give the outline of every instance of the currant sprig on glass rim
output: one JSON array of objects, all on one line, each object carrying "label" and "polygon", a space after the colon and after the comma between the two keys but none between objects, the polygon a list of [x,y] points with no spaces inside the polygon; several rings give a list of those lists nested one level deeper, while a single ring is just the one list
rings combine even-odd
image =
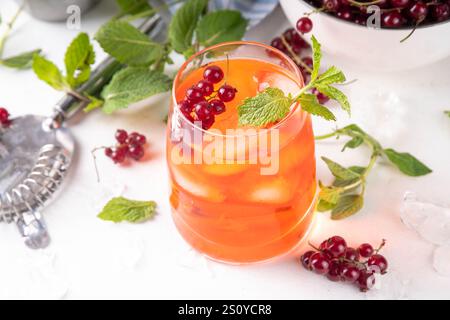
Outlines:
[{"label": "currant sprig on glass rim", "polygon": [[215,121],[215,117],[225,112],[226,110],[226,103],[233,101],[237,93],[237,89],[226,83],[221,86],[216,90],[214,86],[219,83],[224,79],[225,75],[223,71],[219,66],[212,65],[205,68],[202,79],[195,85],[186,90],[184,99],[178,102],[179,111],[191,122],[197,121],[201,122],[203,130],[207,130],[211,128]]},{"label": "currant sprig on glass rim", "polygon": [[318,248],[311,246],[315,249],[305,252],[300,258],[300,262],[306,269],[325,276],[330,280],[336,282],[341,281],[356,284],[362,292],[370,290],[375,284],[375,274],[387,274],[388,263],[385,257],[378,253],[385,245],[387,241],[383,240],[379,247],[375,249],[368,243],[361,244],[358,248],[349,247],[345,239],[339,236],[334,236],[322,242]]}]

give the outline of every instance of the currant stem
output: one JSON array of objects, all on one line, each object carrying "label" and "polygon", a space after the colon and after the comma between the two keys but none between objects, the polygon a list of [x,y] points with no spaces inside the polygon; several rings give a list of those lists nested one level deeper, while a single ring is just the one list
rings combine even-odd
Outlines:
[{"label": "currant stem", "polygon": [[382,239],[382,243],[380,245],[375,251],[376,254],[378,254],[381,249],[386,245],[386,240],[384,239]]},{"label": "currant stem", "polygon": [[297,64],[299,64],[304,68],[310,73],[312,73],[313,70],[307,65],[303,62],[293,50],[291,46],[287,41],[284,36],[283,34],[281,37],[281,39],[282,41]]},{"label": "currant stem", "polygon": [[3,55],[4,47],[6,42],[13,27],[16,21],[23,10],[25,6],[25,1],[23,1],[19,8],[9,22],[7,23],[7,27],[5,33],[1,36],[0,41],[0,59]]}]

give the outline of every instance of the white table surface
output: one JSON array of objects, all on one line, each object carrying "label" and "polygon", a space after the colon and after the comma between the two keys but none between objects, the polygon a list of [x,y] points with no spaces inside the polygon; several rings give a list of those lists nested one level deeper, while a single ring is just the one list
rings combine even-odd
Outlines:
[{"label": "white table surface", "polygon": [[[0,224],[0,298],[60,298],[73,299],[88,298],[203,299],[207,298],[264,299],[285,299],[450,298],[450,279],[439,275],[432,267],[433,246],[405,227],[400,220],[400,208],[404,193],[409,190],[427,199],[448,204],[450,175],[450,119],[443,115],[443,110],[450,109],[450,58],[438,64],[414,71],[378,75],[359,70],[345,70],[349,79],[359,79],[355,84],[345,87],[354,108],[352,119],[339,112],[339,125],[354,121],[379,139],[385,146],[411,152],[434,170],[433,174],[420,178],[409,178],[383,163],[377,165],[369,179],[365,207],[358,215],[340,222],[330,220],[328,214],[319,214],[311,240],[317,242],[335,234],[344,235],[352,245],[367,241],[377,244],[383,237],[389,241],[384,253],[389,259],[391,272],[380,280],[378,288],[364,295],[351,285],[337,284],[305,271],[293,257],[268,264],[241,267],[224,265],[207,260],[192,250],[178,234],[171,220],[168,198],[168,183],[164,152],[164,124],[162,120],[168,105],[168,95],[152,99],[144,104],[110,116],[97,112],[70,124],[78,143],[77,156],[60,197],[43,211],[53,240],[47,250],[31,251],[24,246],[14,225]],[[31,71],[20,72],[0,68],[0,105],[7,107],[15,116],[29,113],[47,115],[61,95],[36,78]],[[24,13],[7,44],[6,54],[42,47],[46,56],[62,65],[65,48],[78,31],[67,30],[64,23],[59,24],[36,21]],[[90,150],[94,147],[112,143],[114,131],[118,128],[144,132],[151,142],[151,160],[125,168],[118,167],[103,157],[98,158],[102,183],[97,184]],[[152,221],[138,225],[109,223],[100,220],[95,216],[110,197],[121,194],[130,198],[155,200],[159,203],[158,216]],[[340,153],[341,144],[331,141],[317,144],[317,157],[324,155],[347,164],[364,164],[370,153],[365,149]],[[249,39],[267,42],[288,26],[282,12],[278,11],[247,35]],[[91,34],[116,11],[113,1],[105,1],[82,19],[82,30]],[[4,18],[11,15],[16,6],[12,1],[1,1],[0,12]],[[318,159],[318,177],[327,182],[332,179],[324,165]],[[316,134],[332,130],[334,125],[315,120]],[[339,61],[327,56],[324,63],[339,65]],[[104,56],[96,44],[99,59]]]}]

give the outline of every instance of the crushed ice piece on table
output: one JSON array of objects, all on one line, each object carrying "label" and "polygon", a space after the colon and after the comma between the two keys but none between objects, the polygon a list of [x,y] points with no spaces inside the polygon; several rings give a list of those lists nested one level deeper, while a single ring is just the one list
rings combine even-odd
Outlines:
[{"label": "crushed ice piece on table", "polygon": [[408,288],[412,280],[404,277],[404,275],[394,271],[390,271],[384,275],[376,275],[376,279],[375,286],[365,294],[368,299],[397,300],[408,299]]},{"label": "crushed ice piece on table", "polygon": [[[91,202],[92,206],[96,211],[100,212],[105,204],[110,200],[115,197],[122,196],[125,192],[127,188],[124,184],[120,183],[115,180],[108,180],[102,181],[97,185],[96,192],[90,193],[91,197]],[[96,195],[93,198],[92,195]]]},{"label": "crushed ice piece on table", "polygon": [[401,219],[404,224],[415,231],[424,239],[436,245],[450,245],[450,208],[433,203],[420,200],[414,193],[408,192],[405,195],[401,210]]},{"label": "crushed ice piece on table", "polygon": [[433,266],[435,270],[435,271],[444,276],[450,277],[450,245],[447,245],[438,247],[434,250],[433,259]]}]

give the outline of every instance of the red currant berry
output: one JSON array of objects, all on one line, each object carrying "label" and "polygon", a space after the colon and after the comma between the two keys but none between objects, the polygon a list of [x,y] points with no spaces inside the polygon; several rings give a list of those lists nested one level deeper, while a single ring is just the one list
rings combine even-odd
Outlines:
[{"label": "red currant berry", "polygon": [[368,263],[369,269],[377,273],[383,274],[387,273],[388,263],[385,257],[379,254],[375,254],[369,258]]},{"label": "red currant berry", "polygon": [[312,29],[313,28],[313,24],[310,18],[306,17],[301,17],[297,22],[296,27],[299,32],[303,34],[309,33]]},{"label": "red currant berry", "polygon": [[206,130],[210,129],[213,125],[215,121],[215,117],[213,114],[212,116],[203,120],[202,121],[202,127],[205,131]]},{"label": "red currant berry", "polygon": [[327,275],[327,278],[332,281],[335,282],[337,282],[341,280],[341,266],[342,266],[341,262],[337,259],[334,259],[330,261],[329,271]]},{"label": "red currant berry", "polygon": [[374,251],[373,247],[369,244],[367,243],[363,243],[365,244],[361,244],[358,248],[358,252],[360,256],[364,258],[368,258],[371,257],[374,252]]},{"label": "red currant berry", "polygon": [[439,4],[435,6],[432,7],[432,12],[431,10],[432,17],[436,19],[436,21],[443,21],[449,18],[450,14],[450,7],[449,5],[444,3],[445,4]]},{"label": "red currant berry", "polygon": [[315,88],[312,91],[313,94],[316,95],[317,98],[320,104],[324,104],[328,102],[330,99],[329,97],[319,91]]},{"label": "red currant berry", "polygon": [[115,134],[115,138],[119,144],[124,144],[126,141],[128,137],[128,133],[124,130],[120,129],[118,129]]},{"label": "red currant berry", "polygon": [[211,95],[214,91],[214,84],[207,80],[202,80],[195,86],[202,91],[203,95],[203,96],[207,97]]},{"label": "red currant berry", "polygon": [[419,1],[415,3],[409,8],[409,14],[414,20],[419,21],[424,20],[428,14],[428,6],[424,3],[421,1]]},{"label": "red currant berry", "polygon": [[346,7],[339,9],[336,14],[337,17],[344,20],[350,21],[353,17],[352,11],[348,8],[344,8]]},{"label": "red currant berry", "polygon": [[375,284],[375,275],[374,277],[373,273],[369,272],[361,271],[359,277],[357,281],[359,287],[362,292],[365,292],[371,289]]},{"label": "red currant berry", "polygon": [[128,151],[128,147],[119,147],[114,150],[113,151],[111,157],[114,162],[114,163],[119,164],[124,162],[126,158]]},{"label": "red currant berry", "polygon": [[327,11],[336,11],[339,9],[340,5],[340,1],[338,0],[323,0],[322,7]]},{"label": "red currant berry", "polygon": [[183,100],[178,104],[181,112],[185,115],[189,115],[191,113],[193,108],[192,103],[188,100]]},{"label": "red currant berry", "polygon": [[194,103],[197,102],[204,100],[204,96],[202,90],[198,88],[194,87],[190,87],[192,88],[187,89],[186,94],[186,98]]},{"label": "red currant berry", "polygon": [[138,145],[144,145],[146,142],[146,137],[143,135],[136,132],[131,132],[133,133],[130,133],[126,141],[127,144],[131,146]]},{"label": "red currant berry", "polygon": [[128,154],[131,158],[137,161],[141,160],[143,157],[145,153],[144,149],[142,145],[134,145],[130,147],[129,146]]},{"label": "red currant berry", "polygon": [[113,152],[112,148],[105,148],[104,152],[107,157],[111,158],[113,154]]},{"label": "red currant berry", "polygon": [[356,282],[359,279],[361,271],[355,266],[347,264],[343,266],[341,271],[341,275],[345,281],[352,283]]},{"label": "red currant berry", "polygon": [[223,101],[216,99],[212,100],[209,103],[214,114],[217,115],[224,113],[226,111],[226,107]]},{"label": "red currant berry", "polygon": [[223,80],[224,76],[224,72],[223,71],[220,67],[216,66],[210,66],[206,68],[203,75],[203,78],[214,84],[218,83]]},{"label": "red currant berry", "polygon": [[408,6],[410,4],[410,0],[389,0],[389,1],[394,8],[404,8]]},{"label": "red currant berry", "polygon": [[300,258],[301,264],[302,262],[303,267],[309,270],[311,270],[310,267],[310,259],[312,255],[316,253],[315,251],[307,251],[307,252],[303,254]]},{"label": "red currant berry", "polygon": [[306,65],[311,69],[313,68],[313,59],[310,57],[306,57],[302,59],[302,62]]},{"label": "red currant berry", "polygon": [[232,101],[235,97],[237,90],[231,86],[229,85],[223,85],[223,86],[219,88],[218,95],[219,99],[224,102],[228,102]]},{"label": "red currant berry", "polygon": [[271,46],[285,53],[289,52],[288,51],[287,48],[283,42],[281,38],[277,37],[278,38],[274,38],[271,43]]},{"label": "red currant berry", "polygon": [[356,249],[349,247],[346,250],[345,254],[345,258],[348,260],[353,261],[359,261],[360,256],[359,255],[358,251]]},{"label": "red currant berry", "polygon": [[339,236],[335,236],[328,239],[327,244],[327,249],[329,252],[333,257],[340,257],[344,255],[346,251],[347,247],[346,241],[341,237]]},{"label": "red currant berry", "polygon": [[319,252],[313,254],[310,258],[310,264],[311,270],[318,274],[327,274],[329,270],[330,263],[328,258],[323,253]]},{"label": "red currant berry", "polygon": [[213,112],[208,102],[204,101],[197,103],[194,108],[195,113],[197,116],[198,120],[202,121],[208,119],[212,116],[213,116]]},{"label": "red currant berry", "polygon": [[389,28],[395,28],[399,27],[403,25],[403,16],[397,11],[392,11],[387,13],[382,16],[382,25]]},{"label": "red currant berry", "polygon": [[4,108],[0,108],[0,124],[8,124],[9,122],[9,116],[10,116],[8,111]]}]

